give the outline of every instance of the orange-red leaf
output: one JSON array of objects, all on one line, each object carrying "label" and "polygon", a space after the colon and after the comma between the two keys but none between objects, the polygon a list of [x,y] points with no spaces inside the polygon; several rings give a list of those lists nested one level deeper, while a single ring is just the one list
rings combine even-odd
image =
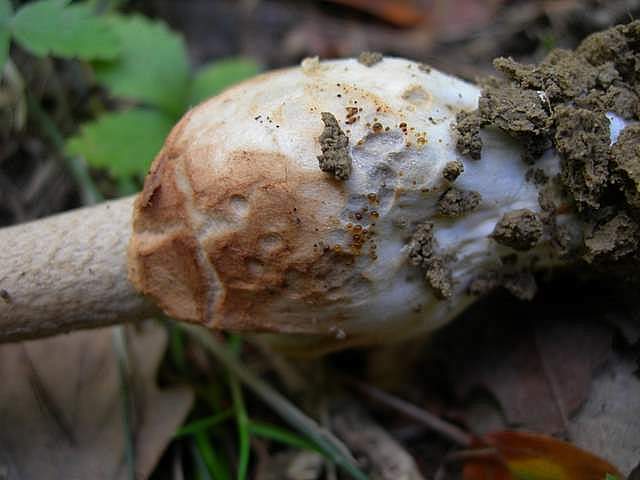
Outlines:
[{"label": "orange-red leaf", "polygon": [[405,0],[330,0],[331,2],[347,6],[367,13],[396,26],[405,28],[414,27],[422,23],[425,19],[425,13],[412,2]]},{"label": "orange-red leaf", "polygon": [[623,478],[615,467],[604,460],[571,444],[546,436],[537,434],[507,431],[489,434],[476,442],[476,447],[484,449],[491,447],[495,449],[495,453],[466,461],[463,473],[464,480],[602,480],[609,474]]}]

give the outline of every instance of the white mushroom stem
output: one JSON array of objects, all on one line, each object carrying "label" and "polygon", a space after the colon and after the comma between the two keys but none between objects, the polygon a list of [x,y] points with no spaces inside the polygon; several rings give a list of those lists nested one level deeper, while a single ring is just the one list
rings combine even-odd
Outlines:
[{"label": "white mushroom stem", "polygon": [[91,328],[143,318],[159,312],[156,307],[137,293],[127,279],[126,247],[130,238],[133,196],[95,206],[0,230],[0,342],[21,340],[45,336],[83,328]]}]

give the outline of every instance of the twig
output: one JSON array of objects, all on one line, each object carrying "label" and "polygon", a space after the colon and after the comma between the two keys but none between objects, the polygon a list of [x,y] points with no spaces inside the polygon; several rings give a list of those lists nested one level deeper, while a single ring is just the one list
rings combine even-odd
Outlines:
[{"label": "twig", "polygon": [[372,386],[347,378],[346,383],[361,393],[384,405],[385,405],[424,425],[460,446],[467,448],[472,445],[472,436],[463,430],[416,406],[399,398],[382,391]]}]

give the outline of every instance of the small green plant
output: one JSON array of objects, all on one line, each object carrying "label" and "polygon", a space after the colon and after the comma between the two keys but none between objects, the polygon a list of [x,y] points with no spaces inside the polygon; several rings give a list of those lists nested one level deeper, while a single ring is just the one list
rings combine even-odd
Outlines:
[{"label": "small green plant", "polygon": [[92,121],[81,125],[78,133],[66,141],[66,154],[83,157],[90,166],[106,170],[125,194],[136,188],[172,126],[189,107],[241,80],[257,74],[261,68],[253,60],[240,58],[223,60],[205,65],[196,72],[192,72],[183,38],[163,23],[138,15],[123,15],[112,12],[99,16],[90,3],[65,0],[40,0],[26,4],[14,13],[9,0],[0,0],[0,68],[7,64],[11,40],[37,57],[53,56],[87,62],[93,72],[96,82],[108,90],[113,97],[119,100],[119,109],[102,113]]}]

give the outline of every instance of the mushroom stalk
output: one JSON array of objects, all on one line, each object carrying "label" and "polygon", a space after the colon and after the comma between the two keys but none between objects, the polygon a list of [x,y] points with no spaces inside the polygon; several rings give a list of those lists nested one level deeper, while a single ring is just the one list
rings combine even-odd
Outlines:
[{"label": "mushroom stalk", "polygon": [[126,249],[130,237],[133,196],[0,230],[0,342],[23,340],[66,332],[77,329],[94,328],[143,318],[158,313],[158,309],[140,295],[127,280],[127,266]]}]

